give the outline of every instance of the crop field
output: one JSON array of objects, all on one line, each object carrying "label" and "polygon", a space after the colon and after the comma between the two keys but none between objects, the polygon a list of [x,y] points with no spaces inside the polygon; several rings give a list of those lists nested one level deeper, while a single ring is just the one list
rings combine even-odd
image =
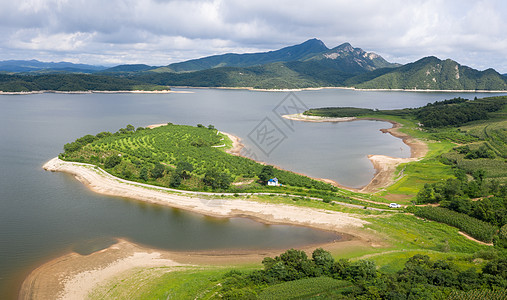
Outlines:
[{"label": "crop field", "polygon": [[426,206],[424,207],[419,207],[415,209],[414,214],[419,217],[433,220],[447,224],[458,228],[475,238],[484,242],[491,242],[498,229],[494,226],[490,224],[469,216],[465,214],[439,207]]},{"label": "crop field", "polygon": [[340,292],[336,290],[342,289],[344,290],[353,285],[350,282],[334,279],[327,277],[318,277],[314,278],[310,278],[292,281],[287,282],[271,286],[265,289],[258,295],[258,299],[264,300],[275,299],[283,300],[284,299],[307,299],[313,296],[321,295],[320,296],[326,295],[326,293],[332,291],[336,294]]}]

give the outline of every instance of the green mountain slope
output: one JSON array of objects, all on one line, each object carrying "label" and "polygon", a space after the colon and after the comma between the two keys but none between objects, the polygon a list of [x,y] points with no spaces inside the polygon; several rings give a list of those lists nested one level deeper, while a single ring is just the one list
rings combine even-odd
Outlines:
[{"label": "green mountain slope", "polygon": [[130,79],[107,76],[82,74],[57,74],[33,76],[21,75],[6,75],[0,74],[0,91],[5,92],[25,92],[51,90],[52,91],[120,91],[143,90],[149,91],[154,90],[168,90],[169,86],[162,86],[144,83]]},{"label": "green mountain slope", "polygon": [[308,59],[308,61],[313,61],[325,66],[330,66],[343,72],[357,74],[375,70],[379,68],[391,68],[398,67],[401,65],[387,62],[386,60],[376,53],[369,53],[359,48],[354,48],[348,42],[343,44],[323,53],[314,56]]},{"label": "green mountain slope", "polygon": [[488,69],[484,71],[480,71],[461,65],[454,61],[449,59],[443,61],[435,57],[427,57],[417,61],[392,70],[381,75],[379,70],[379,76],[372,78],[365,76],[351,79],[347,82],[357,88],[374,89],[419,89],[424,90],[428,89],[433,90],[507,90],[507,83],[505,78],[493,69]]},{"label": "green mountain slope", "polygon": [[[234,87],[249,87],[269,89],[303,88],[329,86],[343,86],[347,80],[357,75],[366,74],[378,68],[393,68],[399,66],[388,62],[375,53],[368,53],[359,48],[353,48],[348,42],[329,50],[321,41],[314,39],[301,44],[266,53],[216,56],[181,63],[180,66],[209,67],[203,70],[188,72],[174,72],[173,65],[137,74],[133,74],[136,79],[149,83],[178,86]],[[216,67],[230,64],[239,65],[256,64],[268,60],[275,60],[277,62],[246,67]],[[312,52],[319,51],[316,55]]]},{"label": "green mountain slope", "polygon": [[36,60],[7,60],[5,61],[0,61],[0,71],[8,72],[13,73],[54,73],[58,72],[75,73],[91,73],[99,71],[106,69],[106,67],[100,66],[91,65],[83,64],[76,64],[68,62],[43,62]]},{"label": "green mountain slope", "polygon": [[262,65],[277,62],[283,62],[300,60],[309,56],[329,50],[322,41],[315,39],[311,39],[303,43],[283,48],[278,50],[260,53],[233,54],[233,53],[211,56],[198,59],[195,59],[183,62],[170,64],[167,68],[175,72],[182,72],[195,71],[221,67],[246,67],[258,65]]},{"label": "green mountain slope", "polygon": [[116,73],[132,73],[146,71],[152,70],[158,68],[144,64],[127,64],[125,65],[120,65],[110,68],[104,70],[100,72],[101,74]]}]

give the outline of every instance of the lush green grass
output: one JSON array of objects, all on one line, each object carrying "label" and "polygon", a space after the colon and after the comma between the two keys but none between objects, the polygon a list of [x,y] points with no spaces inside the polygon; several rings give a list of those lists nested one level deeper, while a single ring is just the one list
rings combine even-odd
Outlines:
[{"label": "lush green grass", "polygon": [[392,273],[397,272],[403,269],[407,260],[415,255],[419,254],[428,256],[433,260],[447,260],[452,262],[463,271],[473,267],[482,267],[485,262],[474,262],[472,258],[473,256],[469,254],[453,252],[442,252],[433,250],[420,249],[416,250],[396,250],[363,256],[357,259],[367,259],[375,262],[376,265],[379,266],[379,271],[387,273]]},{"label": "lush green grass", "polygon": [[[147,268],[137,269],[131,274],[125,275],[112,281],[109,285],[97,288],[90,294],[90,299],[195,299],[197,295],[201,299],[211,299],[219,289],[217,285],[224,275],[231,268],[217,267],[180,267],[178,268],[170,267],[168,268]],[[255,269],[252,267],[238,266],[234,269],[241,271],[249,271]]]},{"label": "lush green grass", "polygon": [[371,228],[392,244],[387,248],[379,249],[379,252],[391,250],[410,250],[419,249],[443,252],[468,253],[470,254],[480,250],[488,248],[488,246],[481,245],[462,236],[457,228],[449,226],[445,224],[424,220],[408,214],[394,214],[389,217],[385,217],[369,218],[368,220],[371,224],[364,225],[367,228]]},{"label": "lush green grass", "polygon": [[397,182],[387,188],[379,195],[394,194],[400,194],[410,196],[404,201],[407,205],[411,199],[416,196],[419,191],[427,183],[431,183],[454,177],[454,173],[451,167],[442,163],[439,158],[440,153],[450,150],[454,146],[444,142],[442,143],[429,143],[430,150],[427,156],[420,161],[400,165],[397,169],[397,173],[394,177],[398,178]]},{"label": "lush green grass", "polygon": [[452,161],[460,168],[471,174],[478,170],[484,170],[486,180],[496,180],[502,183],[507,183],[507,120],[507,112],[501,111],[494,114],[492,119],[485,122],[475,122],[459,129],[475,137],[483,143],[489,149],[494,152],[496,158],[465,159],[463,155],[453,151],[444,156]]}]

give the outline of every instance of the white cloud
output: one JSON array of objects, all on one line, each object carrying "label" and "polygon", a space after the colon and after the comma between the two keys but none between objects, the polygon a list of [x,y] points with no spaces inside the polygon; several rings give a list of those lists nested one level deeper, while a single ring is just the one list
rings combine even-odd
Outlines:
[{"label": "white cloud", "polygon": [[57,60],[70,59],[85,63],[146,63],[156,65],[165,65],[172,62],[226,52],[249,52],[270,50],[302,42],[313,37],[321,38],[330,48],[349,41],[354,46],[379,53],[390,60],[405,63],[430,55],[454,59],[462,63],[481,69],[492,67],[502,72],[507,72],[507,35],[503,32],[506,27],[507,1],[497,0],[448,0],[383,1],[379,0],[281,0],[277,1],[267,0],[246,1],[238,0],[198,0],[186,1],[164,0],[0,0],[0,33],[3,37],[0,43],[0,59],[28,59]]}]

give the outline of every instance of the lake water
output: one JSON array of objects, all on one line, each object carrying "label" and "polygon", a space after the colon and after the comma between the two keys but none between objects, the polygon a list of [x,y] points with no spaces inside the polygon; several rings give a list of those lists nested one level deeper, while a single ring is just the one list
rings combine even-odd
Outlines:
[{"label": "lake water", "polygon": [[[177,124],[213,124],[220,130],[237,135],[243,139],[249,154],[269,163],[312,176],[333,179],[345,185],[357,187],[367,184],[375,172],[366,154],[379,154],[408,157],[410,150],[399,140],[378,130],[390,127],[389,123],[373,121],[361,121],[342,123],[288,123],[281,120],[274,111],[279,103],[290,104],[291,98],[284,100],[288,93],[235,90],[189,89],[187,94],[48,94],[0,96],[0,293],[2,299],[13,298],[22,279],[32,269],[46,260],[71,250],[87,253],[108,246],[116,237],[125,238],[145,245],[172,250],[284,248],[336,239],[337,235],[301,227],[262,224],[246,219],[215,219],[159,206],[149,205],[126,199],[96,195],[68,174],[44,172],[41,168],[42,164],[62,151],[62,145],[86,134],[116,130],[129,124],[136,126],[170,122]],[[421,106],[429,102],[456,97],[480,97],[492,94],[481,94],[386,92],[365,92],[332,89],[328,90],[295,92],[298,103],[307,107],[348,106],[387,109]],[[268,146],[261,144],[255,130],[266,124],[277,129],[278,141]]]}]

